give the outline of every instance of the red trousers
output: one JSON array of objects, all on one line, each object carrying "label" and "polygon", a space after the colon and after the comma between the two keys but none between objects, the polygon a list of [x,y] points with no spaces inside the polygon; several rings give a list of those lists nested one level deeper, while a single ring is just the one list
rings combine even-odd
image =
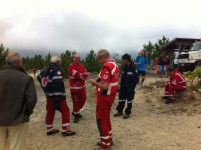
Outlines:
[{"label": "red trousers", "polygon": [[73,103],[73,110],[74,114],[79,114],[80,113],[80,109],[82,109],[86,101],[86,91],[84,88],[82,91],[78,92],[71,92],[71,96]]},{"label": "red trousers", "polygon": [[[46,112],[47,110],[46,117],[46,121],[47,131],[49,132],[53,130],[53,122],[55,114],[54,102],[55,100],[53,98],[49,97],[47,97]],[[60,106],[60,112],[62,116],[62,132],[64,132],[68,130],[69,130],[70,115],[70,111],[67,105],[67,104],[66,100],[59,100],[58,102]]]},{"label": "red trousers", "polygon": [[170,96],[168,97],[173,98],[174,92],[176,91],[180,92],[184,92],[186,89],[186,87],[182,85],[175,85],[177,86],[173,85],[171,85],[169,84],[165,86],[165,96]]},{"label": "red trousers", "polygon": [[111,108],[115,98],[115,95],[101,95],[97,94],[96,114],[97,125],[99,130],[101,143],[101,147],[104,148],[108,148],[106,147],[110,146],[110,142],[112,141],[112,128],[111,124],[110,117]]}]

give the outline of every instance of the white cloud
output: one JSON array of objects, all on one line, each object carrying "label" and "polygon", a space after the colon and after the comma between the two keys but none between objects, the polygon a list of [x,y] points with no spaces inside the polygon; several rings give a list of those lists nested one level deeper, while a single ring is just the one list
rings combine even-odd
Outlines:
[{"label": "white cloud", "polygon": [[171,39],[177,37],[185,37],[200,38],[201,32],[201,24],[199,8],[199,0],[184,1],[180,0],[171,0],[167,1],[155,0],[150,1],[146,0],[80,0],[8,0],[4,1],[0,0],[3,5],[0,10],[0,35],[1,41],[9,48],[25,49],[60,50],[69,49],[86,50],[103,48],[107,48],[113,50],[140,50],[144,44],[150,40],[155,42],[164,35]]}]

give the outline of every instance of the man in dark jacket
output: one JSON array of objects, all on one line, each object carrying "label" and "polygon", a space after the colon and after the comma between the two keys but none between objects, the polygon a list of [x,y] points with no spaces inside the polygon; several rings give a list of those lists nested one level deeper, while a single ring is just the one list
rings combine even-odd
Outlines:
[{"label": "man in dark jacket", "polygon": [[61,64],[61,57],[58,55],[53,55],[51,58],[51,63],[47,69],[47,70],[41,72],[38,77],[37,77],[46,96],[47,100],[46,108],[47,112],[46,117],[47,135],[51,135],[59,132],[59,130],[53,128],[53,122],[55,114],[55,110],[61,111],[60,112],[62,116],[62,135],[65,136],[71,136],[76,134],[76,133],[70,130],[70,111],[68,105],[67,107],[66,99],[65,88],[62,75],[60,68]]},{"label": "man in dark jacket", "polygon": [[33,112],[33,110],[37,101],[35,86],[33,79],[21,68],[22,64],[22,58],[18,52],[9,52],[6,59],[7,64],[5,68],[0,71],[0,150],[4,149],[7,141],[9,137],[9,150],[23,150],[27,131],[28,124],[30,116]]},{"label": "man in dark jacket", "polygon": [[125,113],[123,117],[124,119],[128,119],[130,116],[132,107],[132,103],[134,98],[135,92],[134,90],[139,79],[137,73],[136,68],[131,59],[130,55],[126,54],[125,53],[122,57],[122,60],[125,65],[123,69],[123,71],[121,77],[120,87],[119,96],[118,106],[116,107],[117,113],[114,114],[114,117],[122,116],[123,114],[123,110],[125,105],[126,99],[127,101],[127,107],[125,111]]}]

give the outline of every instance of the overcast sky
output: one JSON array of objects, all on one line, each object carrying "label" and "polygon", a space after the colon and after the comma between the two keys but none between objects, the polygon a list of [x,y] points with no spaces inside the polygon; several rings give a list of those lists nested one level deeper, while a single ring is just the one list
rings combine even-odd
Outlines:
[{"label": "overcast sky", "polygon": [[67,49],[74,50],[79,52],[87,51],[92,49],[97,50],[101,48],[105,48],[114,52],[139,51],[149,40],[154,43],[164,35],[171,40],[176,37],[193,38],[201,38],[200,0],[119,0],[0,0],[1,7],[0,10],[0,43],[3,43],[6,48],[13,49],[17,49],[36,50],[47,51],[56,50],[63,51]]}]

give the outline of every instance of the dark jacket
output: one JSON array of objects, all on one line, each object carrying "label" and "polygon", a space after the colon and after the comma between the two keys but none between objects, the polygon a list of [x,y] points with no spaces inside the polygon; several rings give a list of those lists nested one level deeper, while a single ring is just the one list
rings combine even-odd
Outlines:
[{"label": "dark jacket", "polygon": [[136,85],[137,84],[139,79],[137,74],[135,64],[134,66],[133,62],[129,65],[125,65],[122,72],[120,86],[121,90],[123,88],[129,88],[134,89]]},{"label": "dark jacket", "polygon": [[0,70],[0,126],[10,126],[17,125],[21,123],[28,122],[31,114],[33,113],[33,110],[37,101],[37,97],[34,83],[33,78],[26,74],[26,73],[21,67],[7,66],[4,70]]},{"label": "dark jacket", "polygon": [[64,85],[62,74],[60,68],[57,64],[53,63],[51,63],[47,70],[43,70],[37,77],[46,96],[54,98],[56,100],[66,100],[65,86]]}]

